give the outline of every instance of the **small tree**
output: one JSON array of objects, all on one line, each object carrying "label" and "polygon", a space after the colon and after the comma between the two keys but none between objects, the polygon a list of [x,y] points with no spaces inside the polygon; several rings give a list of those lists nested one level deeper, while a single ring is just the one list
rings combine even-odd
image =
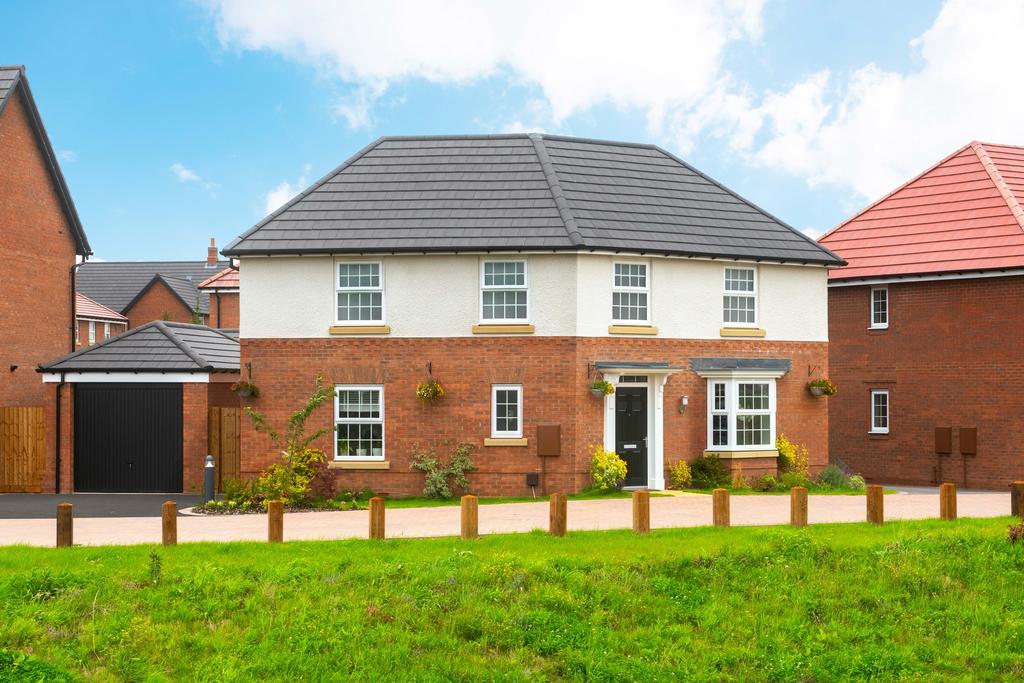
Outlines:
[{"label": "small tree", "polygon": [[272,427],[262,414],[250,407],[246,407],[245,411],[252,421],[256,430],[268,434],[275,446],[283,451],[286,457],[293,455],[307,448],[313,441],[330,432],[331,428],[321,428],[308,437],[305,433],[306,422],[312,413],[321,405],[333,397],[334,393],[333,389],[324,386],[322,375],[318,374],[315,380],[315,388],[303,407],[291,415],[288,420],[284,436]]},{"label": "small tree", "polygon": [[195,303],[191,313],[191,318],[190,322],[193,324],[199,325],[203,324],[203,320],[201,312],[200,299],[200,295],[197,291]]}]

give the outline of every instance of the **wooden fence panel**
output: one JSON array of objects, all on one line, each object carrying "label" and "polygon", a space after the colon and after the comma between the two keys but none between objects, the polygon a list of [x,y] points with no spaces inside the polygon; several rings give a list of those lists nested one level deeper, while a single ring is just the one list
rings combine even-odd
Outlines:
[{"label": "wooden fence panel", "polygon": [[222,489],[222,484],[225,479],[237,479],[241,477],[240,466],[240,427],[241,409],[234,407],[210,407],[209,412],[208,445],[209,453],[213,455],[217,473],[216,482],[218,491]]},{"label": "wooden fence panel", "polygon": [[44,408],[39,406],[29,407],[8,407],[0,408],[0,492],[41,492],[44,467],[45,433]]}]

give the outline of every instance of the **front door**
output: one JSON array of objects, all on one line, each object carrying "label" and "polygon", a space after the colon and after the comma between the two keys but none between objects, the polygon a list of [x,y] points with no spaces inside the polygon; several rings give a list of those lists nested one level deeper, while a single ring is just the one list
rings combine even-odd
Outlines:
[{"label": "front door", "polygon": [[647,387],[618,387],[615,393],[616,420],[615,427],[615,435],[616,451],[627,464],[626,486],[648,486],[647,457]]}]

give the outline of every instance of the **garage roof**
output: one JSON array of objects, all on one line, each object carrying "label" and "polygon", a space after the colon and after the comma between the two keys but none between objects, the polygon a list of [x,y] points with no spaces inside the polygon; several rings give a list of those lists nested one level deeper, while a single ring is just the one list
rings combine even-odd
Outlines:
[{"label": "garage roof", "polygon": [[154,321],[86,348],[41,365],[39,372],[238,372],[240,367],[239,339],[224,331],[204,326],[166,321]]}]

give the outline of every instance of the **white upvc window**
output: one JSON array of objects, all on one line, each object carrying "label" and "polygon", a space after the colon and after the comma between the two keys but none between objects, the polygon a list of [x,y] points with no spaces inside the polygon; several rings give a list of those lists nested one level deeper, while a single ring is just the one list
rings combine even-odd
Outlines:
[{"label": "white upvc window", "polygon": [[379,385],[340,385],[335,387],[335,460],[353,459],[358,460],[384,460],[384,388]]},{"label": "white upvc window", "polygon": [[752,267],[731,267],[724,268],[723,311],[723,323],[730,326],[755,326],[757,322],[757,286],[756,269]]},{"label": "white upvc window", "polygon": [[496,438],[521,438],[523,433],[522,416],[523,397],[522,392],[522,385],[502,384],[492,385],[491,400],[491,437]]},{"label": "white upvc window", "polygon": [[481,322],[496,323],[520,323],[529,322],[527,261],[523,260],[486,260],[481,263]]},{"label": "white upvc window", "polygon": [[613,267],[612,315],[612,322],[630,324],[641,323],[645,324],[649,322],[649,291],[648,264],[635,262],[614,262]]},{"label": "white upvc window", "polygon": [[110,338],[111,334],[111,325],[109,322],[105,322],[104,325],[104,339],[106,339]]},{"label": "white upvc window", "polygon": [[774,378],[716,378],[708,380],[708,408],[707,441],[709,450],[774,450],[776,434],[776,384]]},{"label": "white upvc window", "polygon": [[336,324],[341,325],[383,324],[384,320],[384,279],[382,263],[370,261],[343,261],[336,264]]},{"label": "white upvc window", "polygon": [[888,287],[876,287],[871,289],[870,294],[870,328],[875,329],[884,329],[889,327]]},{"label": "white upvc window", "polygon": [[878,434],[889,434],[889,390],[871,390],[870,395],[871,415],[870,432]]},{"label": "white upvc window", "polygon": [[88,326],[88,343],[90,346],[96,344],[96,325],[95,321],[89,321]]}]

